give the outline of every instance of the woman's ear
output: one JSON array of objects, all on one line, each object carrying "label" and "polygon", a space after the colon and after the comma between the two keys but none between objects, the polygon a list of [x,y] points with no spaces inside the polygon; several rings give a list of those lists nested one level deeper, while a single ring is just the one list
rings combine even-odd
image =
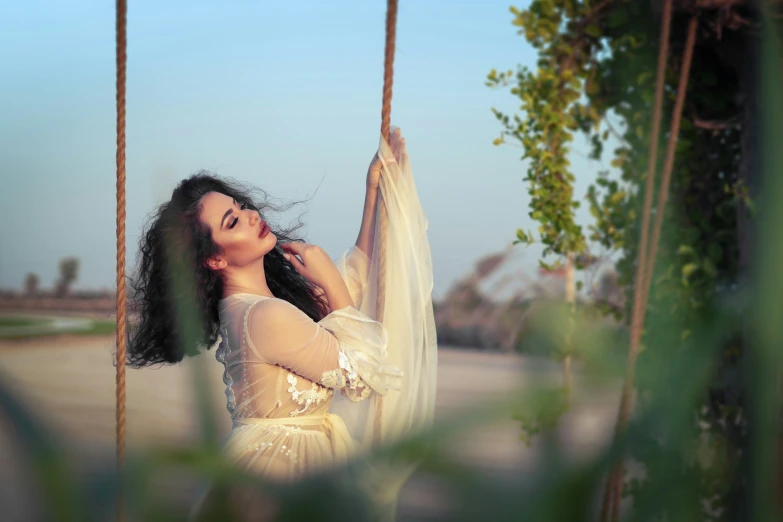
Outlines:
[{"label": "woman's ear", "polygon": [[221,256],[213,256],[206,261],[206,266],[211,269],[217,271],[224,269],[227,265],[225,259]]}]

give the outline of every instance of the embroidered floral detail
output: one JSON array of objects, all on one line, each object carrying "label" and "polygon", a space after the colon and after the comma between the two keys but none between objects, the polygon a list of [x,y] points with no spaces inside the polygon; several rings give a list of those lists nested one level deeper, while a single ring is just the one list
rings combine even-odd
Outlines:
[{"label": "embroidered floral detail", "polygon": [[302,407],[290,413],[291,417],[305,413],[308,408],[312,405],[317,405],[330,397],[331,393],[329,389],[315,383],[311,383],[311,388],[303,391],[297,389],[297,378],[294,374],[288,373],[287,382],[291,385],[287,391],[292,394],[293,400]]},{"label": "embroidered floral detail", "polygon": [[353,402],[358,402],[368,398],[372,391],[371,387],[365,387],[349,388],[347,387],[342,389],[341,394]]},{"label": "embroidered floral detail", "polygon": [[371,388],[364,383],[357,373],[352,367],[348,358],[345,353],[341,350],[338,355],[338,360],[339,368],[327,371],[322,374],[319,384],[330,388],[342,390],[342,395],[353,401],[359,401],[368,397],[371,392]]},{"label": "embroidered floral detail", "polygon": [[227,385],[225,392],[227,399],[227,410],[233,415],[236,404],[236,400],[233,388],[233,380],[228,371],[226,363],[226,357],[232,353],[227,338],[227,332],[222,328],[221,328],[218,335],[217,343],[219,346],[215,353],[216,358],[224,367],[223,382]]},{"label": "embroidered floral detail", "polygon": [[325,387],[335,389],[340,389],[345,386],[345,379],[341,369],[337,369],[331,370],[324,372],[318,382],[320,384]]},{"label": "embroidered floral detail", "polygon": [[346,354],[341,350],[338,355],[338,359],[339,365],[341,369],[345,370],[345,376],[347,380],[347,386],[352,389],[356,389],[358,386],[362,386],[364,384],[357,373],[352,367]]}]

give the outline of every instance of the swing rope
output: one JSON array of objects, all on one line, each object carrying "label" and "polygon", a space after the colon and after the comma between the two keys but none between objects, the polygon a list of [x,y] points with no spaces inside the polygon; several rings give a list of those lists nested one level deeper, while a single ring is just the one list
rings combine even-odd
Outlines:
[{"label": "swing rope", "polygon": [[[116,342],[116,438],[118,469],[122,469],[125,460],[126,392],[125,372],[126,362],[126,311],[125,260],[126,256],[125,237],[125,223],[126,219],[125,196],[126,169],[125,164],[126,134],[126,75],[127,53],[127,0],[116,0],[116,129],[117,134],[116,157],[116,280],[117,288],[116,301],[117,319]],[[390,143],[391,104],[393,81],[393,67],[396,38],[397,0],[388,0],[387,4],[381,134]],[[384,313],[386,261],[386,243],[388,220],[385,203],[379,194],[379,210],[378,215],[379,237],[378,251],[379,260],[377,310],[377,320],[382,322]],[[378,446],[382,421],[382,399],[378,397],[375,425],[375,441]],[[117,516],[120,521],[124,520],[124,511],[122,495],[118,494]]]},{"label": "swing rope", "polygon": [[[381,121],[381,134],[390,144],[391,140],[390,130],[394,56],[396,43],[397,0],[387,0],[385,52],[384,57],[384,74]],[[377,225],[379,230],[377,250],[378,260],[378,283],[376,309],[376,320],[383,323],[386,288],[386,254],[388,230],[388,218],[386,204],[379,190],[378,199]],[[374,423],[374,446],[379,447],[382,425],[382,409],[383,401],[381,396],[376,396],[376,409]]]},{"label": "swing rope", "polygon": [[[126,351],[126,301],[125,268],[126,248],[125,244],[126,198],[125,190],[126,174],[126,74],[127,52],[127,0],[116,0],[116,213],[116,337],[116,444],[118,472],[122,470],[125,461],[126,389],[125,375]],[[120,522],[124,520],[124,501],[121,489],[118,493],[117,518]]]},{"label": "swing rope", "polygon": [[[631,397],[636,361],[638,357],[647,304],[660,237],[673,167],[685,96],[689,79],[699,17],[695,15],[690,20],[678,84],[677,92],[656,208],[656,217],[648,254],[647,243],[651,213],[659,129],[660,125],[664,80],[671,20],[672,0],[665,0],[657,76],[656,92],[649,160],[638,260],[636,272],[629,355],[625,381],[622,393],[615,434],[617,440],[625,430],[631,414]],[[604,522],[608,520],[618,521],[624,470],[622,455],[607,479],[602,504],[600,520]]]},{"label": "swing rope", "polygon": [[384,60],[384,80],[383,85],[381,134],[388,140],[390,140],[390,129],[391,107],[393,80],[393,70],[396,40],[397,7],[398,3],[397,0],[388,0],[387,5],[386,24],[385,28],[386,32]]}]

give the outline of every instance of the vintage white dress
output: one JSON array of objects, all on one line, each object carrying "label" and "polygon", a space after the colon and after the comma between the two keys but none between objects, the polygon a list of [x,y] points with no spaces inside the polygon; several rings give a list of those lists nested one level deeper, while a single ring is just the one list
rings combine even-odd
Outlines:
[{"label": "vintage white dress", "polygon": [[[385,200],[388,216],[386,263],[387,286],[383,324],[376,321],[379,245],[378,233],[371,258],[354,246],[336,262],[356,306],[335,310],[316,323],[291,303],[280,299],[248,294],[231,295],[220,302],[221,334],[215,356],[223,364],[228,408],[234,425],[223,450],[238,465],[273,480],[290,481],[344,461],[358,451],[370,449],[374,442],[388,443],[405,434],[428,427],[434,414],[437,350],[431,300],[432,266],[426,233],[427,221],[420,206],[405,150],[397,163],[384,139],[378,151],[383,163],[379,195]],[[362,480],[376,503],[387,506],[383,519],[393,518],[396,495],[416,464],[373,467],[365,470]]]},{"label": "vintage white dress", "polygon": [[[243,467],[276,480],[297,479],[309,472],[343,461],[353,450],[354,442],[340,417],[328,412],[335,390],[354,402],[366,399],[373,392],[384,394],[391,389],[399,390],[402,373],[399,369],[384,362],[388,339],[384,326],[350,307],[334,311],[316,323],[296,307],[284,300],[248,294],[237,294],[220,301],[220,317],[227,339],[219,345],[215,356],[225,367],[224,377],[228,409],[232,416],[233,429],[225,445],[226,454]],[[362,252],[355,247],[349,257],[349,265],[368,264]]]}]

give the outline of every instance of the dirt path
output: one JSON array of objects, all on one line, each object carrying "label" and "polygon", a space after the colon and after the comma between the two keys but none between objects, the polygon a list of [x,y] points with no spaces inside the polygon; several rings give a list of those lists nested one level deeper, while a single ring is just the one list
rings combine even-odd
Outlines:
[{"label": "dirt path", "polygon": [[[55,431],[67,440],[75,459],[88,463],[112,457],[115,433],[114,414],[115,377],[112,362],[113,338],[73,338],[32,342],[0,344],[0,378],[8,379],[24,401]],[[211,388],[222,436],[230,430],[230,420],[225,410],[221,366],[214,361],[214,353],[210,352],[180,365],[147,370],[129,370],[127,374],[127,437],[129,452],[148,443],[189,444],[196,439],[197,429],[192,390],[194,364],[205,363],[209,371],[207,381],[198,385]],[[440,419],[458,413],[472,403],[505,395],[523,380],[557,375],[557,368],[547,361],[533,360],[511,355],[453,350],[441,347],[436,418]],[[519,440],[519,424],[505,418],[495,423],[481,425],[465,433],[449,445],[449,451],[461,461],[491,475],[519,474],[531,469],[541,457],[536,447],[526,448]],[[616,410],[615,392],[585,400],[563,420],[559,434],[576,458],[590,455],[606,442]],[[23,467],[9,441],[10,427],[0,418],[0,504],[10,520],[29,520],[37,510]],[[406,520],[424,520],[443,509],[425,478],[414,476],[404,490],[400,502],[400,518]]]}]

